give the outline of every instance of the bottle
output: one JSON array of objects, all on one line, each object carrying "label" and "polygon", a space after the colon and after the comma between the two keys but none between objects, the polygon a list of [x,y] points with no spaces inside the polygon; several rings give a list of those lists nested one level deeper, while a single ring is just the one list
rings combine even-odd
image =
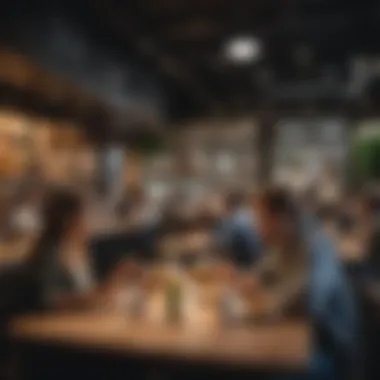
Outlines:
[{"label": "bottle", "polygon": [[141,288],[137,287],[134,287],[132,291],[131,297],[130,312],[131,317],[139,319],[143,317],[145,313],[146,309],[146,295]]},{"label": "bottle", "polygon": [[234,291],[230,288],[225,288],[221,296],[220,303],[220,318],[222,323],[228,325],[234,324],[239,322],[243,318],[244,312],[244,306],[242,301]]},{"label": "bottle", "polygon": [[182,274],[178,267],[174,267],[171,271],[168,282],[166,292],[166,313],[167,319],[171,322],[178,323],[182,319],[183,287],[183,283]]}]

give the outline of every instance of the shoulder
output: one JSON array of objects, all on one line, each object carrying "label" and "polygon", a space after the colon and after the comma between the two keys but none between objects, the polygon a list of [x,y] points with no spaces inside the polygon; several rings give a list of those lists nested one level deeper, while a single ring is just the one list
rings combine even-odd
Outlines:
[{"label": "shoulder", "polygon": [[321,228],[318,228],[308,235],[307,240],[307,244],[310,258],[314,264],[318,264],[325,265],[330,267],[339,266],[338,259],[337,250],[333,241]]},{"label": "shoulder", "polygon": [[248,227],[252,228],[254,224],[254,219],[252,215],[246,212],[242,211],[241,211],[234,216],[233,221],[235,225],[242,227]]}]

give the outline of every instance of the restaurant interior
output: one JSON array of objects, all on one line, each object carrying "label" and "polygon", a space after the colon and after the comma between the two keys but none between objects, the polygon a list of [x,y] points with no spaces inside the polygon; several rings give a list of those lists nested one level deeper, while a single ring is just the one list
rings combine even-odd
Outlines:
[{"label": "restaurant interior", "polygon": [[0,29],[0,380],[100,379],[259,379],[380,380],[380,94],[379,47],[380,5],[375,1],[311,0],[222,0],[56,1],[23,0],[2,4]]}]

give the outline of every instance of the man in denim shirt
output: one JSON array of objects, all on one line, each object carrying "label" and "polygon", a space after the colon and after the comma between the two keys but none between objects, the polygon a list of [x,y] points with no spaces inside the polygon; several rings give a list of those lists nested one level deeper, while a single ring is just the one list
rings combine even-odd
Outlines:
[{"label": "man in denim shirt", "polygon": [[356,375],[359,358],[359,346],[358,321],[353,289],[344,274],[334,247],[332,243],[321,230],[316,230],[309,238],[310,271],[309,286],[309,298],[310,316],[316,328],[319,358],[326,358],[335,359],[335,365],[339,366],[339,375],[343,371],[345,376],[349,374]]},{"label": "man in denim shirt", "polygon": [[[286,315],[286,308],[306,289],[307,310],[314,329],[314,351],[307,375],[285,375],[281,378],[300,379],[336,380],[357,375],[358,353],[358,339],[356,308],[353,292],[342,270],[334,246],[331,241],[323,232],[316,219],[306,213],[301,214],[286,191],[279,189],[270,189],[262,195],[259,210],[259,223],[261,235],[265,246],[287,245],[291,249],[284,249],[280,246],[280,256],[285,254],[286,260],[291,260],[298,249],[303,247],[307,261],[305,283],[302,283],[302,276],[298,277],[301,281],[296,280],[295,276],[286,277],[286,273],[281,273],[280,279],[289,291],[288,294],[282,294],[277,306],[281,308],[280,315]],[[275,309],[278,316],[278,307],[271,305],[270,314]]]}]

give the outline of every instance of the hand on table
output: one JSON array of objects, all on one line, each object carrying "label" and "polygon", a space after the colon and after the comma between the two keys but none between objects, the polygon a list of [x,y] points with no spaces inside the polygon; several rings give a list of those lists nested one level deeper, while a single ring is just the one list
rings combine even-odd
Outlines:
[{"label": "hand on table", "polygon": [[261,293],[262,289],[261,285],[259,281],[256,277],[251,274],[245,274],[240,276],[237,280],[236,285],[238,291],[245,297],[255,297],[259,294]]},{"label": "hand on table", "polygon": [[141,285],[143,290],[148,293],[153,291],[157,289],[164,288],[167,282],[167,278],[163,275],[159,273],[155,272],[146,272],[142,277]]},{"label": "hand on table", "polygon": [[263,287],[260,282],[259,279],[251,274],[241,276],[238,280],[237,285],[237,290],[246,301],[248,312],[250,318],[261,320],[271,318],[277,318],[278,316],[276,305],[276,298],[274,294]]},{"label": "hand on table", "polygon": [[117,264],[117,265],[111,273],[106,283],[106,289],[110,290],[119,288],[128,283],[136,281],[141,278],[142,274],[142,270],[133,260],[127,259],[128,260],[123,260]]},{"label": "hand on table", "polygon": [[214,271],[214,276],[215,274],[216,279],[222,282],[230,283],[230,284],[234,283],[237,277],[237,272],[236,268],[232,265],[230,263],[226,262],[227,263],[222,263],[217,266]]}]

